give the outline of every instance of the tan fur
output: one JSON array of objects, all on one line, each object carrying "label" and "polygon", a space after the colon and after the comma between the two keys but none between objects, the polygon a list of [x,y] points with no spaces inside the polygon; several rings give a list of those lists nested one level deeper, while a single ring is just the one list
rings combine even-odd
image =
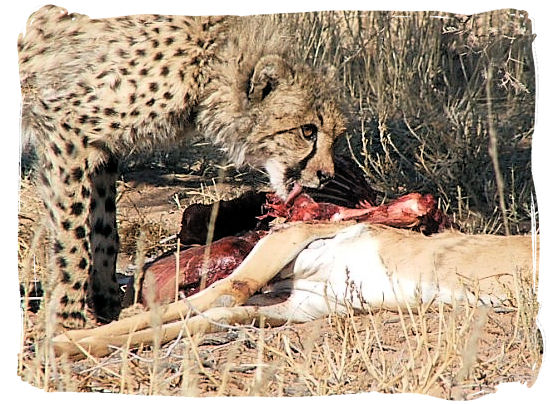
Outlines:
[{"label": "tan fur", "polygon": [[45,6],[33,14],[18,41],[21,85],[23,98],[22,123],[24,134],[34,140],[41,160],[39,169],[41,190],[49,215],[53,239],[52,270],[56,277],[58,317],[65,327],[83,327],[87,291],[91,289],[91,302],[98,316],[107,320],[117,318],[119,307],[116,282],[114,278],[118,240],[115,217],[117,158],[133,151],[175,144],[199,134],[219,145],[234,163],[268,168],[273,188],[284,198],[295,182],[315,188],[333,174],[332,147],[334,139],[345,130],[345,121],[336,97],[335,78],[326,72],[317,72],[295,59],[288,45],[292,40],[267,17],[196,17],[143,15],[95,20],[54,6]]},{"label": "tan fur", "polygon": [[[161,309],[163,326],[159,329],[150,328],[151,315],[146,313],[91,330],[70,331],[53,339],[56,353],[79,357],[85,351],[95,355],[103,355],[109,352],[108,345],[129,346],[151,343],[159,334],[163,343],[176,337],[183,329],[190,333],[219,331],[226,324],[249,324],[263,316],[267,323],[275,326],[290,321],[307,321],[318,310],[314,306],[321,302],[321,310],[328,314],[328,310],[337,307],[328,302],[331,298],[328,292],[314,300],[301,300],[293,298],[294,293],[283,303],[266,295],[253,296],[243,307],[214,307],[240,305],[281,270],[286,268],[275,283],[274,290],[281,283],[290,282],[291,287],[313,292],[313,283],[324,285],[325,291],[335,287],[343,289],[333,292],[338,296],[344,296],[349,302],[336,302],[342,308],[353,308],[360,311],[365,305],[378,306],[394,309],[400,306],[414,305],[417,301],[450,303],[457,299],[472,304],[488,304],[496,307],[504,304],[504,297],[513,295],[518,277],[533,275],[534,260],[538,260],[538,242],[534,250],[531,236],[466,235],[454,232],[427,237],[417,233],[380,226],[362,225],[352,238],[360,243],[350,252],[345,250],[331,262],[308,261],[310,266],[297,269],[306,245],[317,239],[336,237],[354,223],[320,224],[301,223],[278,230],[258,244],[239,268],[229,277],[214,284],[191,298],[171,304]],[[414,286],[395,291],[395,299],[388,294],[385,300],[369,298],[370,294],[362,296],[360,304],[353,303],[354,296],[346,291],[361,287],[363,283],[376,291],[392,279],[397,290],[409,283]],[[358,258],[361,272],[354,275],[348,271],[352,265],[357,265]],[[347,281],[325,285],[334,275]],[[382,270],[386,278],[381,284],[377,272]],[[367,252],[373,245],[377,254],[371,255]],[[324,264],[330,266],[327,270],[321,269]],[[286,280],[291,273],[294,277]]]},{"label": "tan fur", "polygon": [[437,283],[438,288],[456,291],[456,297],[459,298],[459,291],[465,288],[471,295],[478,294],[483,303],[498,304],[515,289],[518,276],[533,270],[534,261],[538,261],[538,242],[536,254],[533,250],[533,240],[531,236],[524,236],[468,235],[457,232],[449,232],[426,237],[421,234],[390,228],[375,228],[375,237],[379,242],[380,257],[385,267],[402,281],[409,280],[416,283],[421,281]]}]

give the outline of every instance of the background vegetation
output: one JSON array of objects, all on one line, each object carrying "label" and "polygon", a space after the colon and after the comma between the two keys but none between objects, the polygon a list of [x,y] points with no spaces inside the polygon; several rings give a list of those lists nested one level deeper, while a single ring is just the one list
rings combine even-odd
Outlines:
[{"label": "background vegetation", "polygon": [[535,97],[535,70],[531,46],[534,36],[526,13],[514,10],[500,10],[472,16],[441,13],[361,12],[314,13],[277,16],[280,21],[289,25],[298,44],[297,54],[305,55],[312,65],[330,64],[337,67],[345,90],[342,97],[349,102],[352,119],[349,140],[353,153],[371,185],[391,198],[410,192],[430,192],[440,199],[441,206],[466,230],[504,233],[508,226],[511,232],[525,231],[529,229],[533,191],[531,172],[531,143],[534,125]]}]

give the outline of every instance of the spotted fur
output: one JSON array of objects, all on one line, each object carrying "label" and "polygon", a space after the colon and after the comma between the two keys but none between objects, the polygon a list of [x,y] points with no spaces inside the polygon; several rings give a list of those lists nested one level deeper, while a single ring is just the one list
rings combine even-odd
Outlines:
[{"label": "spotted fur", "polygon": [[151,149],[159,145],[181,144],[181,140],[199,134],[219,145],[234,163],[267,168],[274,189],[284,198],[295,182],[315,188],[333,174],[332,147],[335,138],[345,130],[345,120],[335,96],[334,78],[329,71],[317,72],[294,59],[287,45],[291,40],[266,17],[198,17],[143,15],[104,19],[94,19],[53,6],[45,6],[33,14],[18,42],[23,103],[22,117],[23,133],[34,141],[40,158],[39,182],[49,217],[53,242],[51,263],[57,286],[54,293],[60,324],[70,328],[83,327],[86,322],[86,304],[92,305],[98,318],[109,320],[116,318],[120,309],[115,274],[118,239],[116,228],[116,198],[117,158],[131,151]]}]

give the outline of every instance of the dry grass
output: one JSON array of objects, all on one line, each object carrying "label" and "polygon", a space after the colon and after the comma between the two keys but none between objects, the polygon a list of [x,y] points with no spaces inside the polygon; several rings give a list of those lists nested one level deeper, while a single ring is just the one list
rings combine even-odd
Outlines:
[{"label": "dry grass", "polygon": [[[530,152],[534,123],[535,79],[531,45],[533,38],[530,21],[524,11],[502,10],[467,17],[448,13],[355,12],[296,14],[278,18],[291,25],[296,37],[304,38],[297,53],[305,54],[313,65],[330,64],[337,67],[345,90],[341,96],[349,102],[354,119],[349,141],[359,165],[363,168],[371,185],[393,198],[406,192],[431,192],[439,196],[441,205],[468,231],[505,232],[502,228],[504,221],[509,222],[512,232],[527,231],[529,226],[532,186]],[[501,170],[504,209],[500,209],[494,162],[489,154],[489,131],[492,126],[498,137],[498,157],[497,168]]]},{"label": "dry grass", "polygon": [[[270,329],[243,327],[212,335],[187,337],[184,328],[180,339],[163,347],[156,346],[129,351],[123,348],[104,358],[90,358],[74,363],[41,359],[49,357],[46,344],[37,344],[37,353],[24,352],[20,373],[23,379],[47,390],[120,392],[130,394],[151,394],[199,396],[234,395],[303,396],[353,393],[367,391],[377,391],[389,393],[414,392],[452,399],[469,399],[493,392],[499,383],[510,381],[533,383],[541,358],[541,344],[534,321],[536,302],[532,294],[519,294],[518,308],[508,313],[499,313],[487,308],[433,306],[412,308],[403,312],[371,311],[363,315],[336,316],[306,324]],[[32,326],[28,339],[43,339]]]},{"label": "dry grass", "polygon": [[[330,64],[338,69],[343,86],[342,99],[349,103],[351,122],[349,136],[338,145],[340,152],[351,151],[371,184],[390,198],[409,192],[431,192],[440,198],[441,207],[467,232],[503,233],[506,222],[512,234],[531,230],[531,217],[536,218],[536,207],[532,205],[533,191],[530,156],[533,127],[535,86],[530,23],[524,12],[500,11],[467,18],[448,14],[412,13],[355,12],[298,14],[272,17],[290,26],[298,40],[298,52],[315,65]],[[22,181],[19,244],[20,280],[23,286],[24,325],[18,373],[24,381],[48,391],[107,391],[134,394],[155,394],[195,396],[240,395],[299,396],[379,391],[388,393],[417,392],[450,399],[472,399],[493,391],[498,383],[510,381],[534,382],[540,365],[543,344],[537,328],[537,273],[533,279],[518,279],[513,308],[505,313],[483,308],[437,306],[417,307],[397,313],[373,309],[364,314],[332,317],[307,324],[268,329],[244,326],[214,335],[187,337],[185,329],[178,340],[164,346],[117,350],[105,358],[89,358],[75,363],[54,358],[49,347],[48,307],[47,238],[40,220],[42,207],[31,181],[26,177]],[[122,242],[120,266],[168,247],[158,241],[178,231],[180,208],[197,201],[208,202],[231,197],[256,184],[248,175],[214,166],[210,153],[181,160],[176,152],[155,156],[154,177],[140,182],[132,180],[132,172],[140,168],[140,179],[145,171],[139,155],[125,162],[118,219]],[[41,309],[36,315],[27,309],[33,301],[33,281],[42,281],[45,291]]]}]

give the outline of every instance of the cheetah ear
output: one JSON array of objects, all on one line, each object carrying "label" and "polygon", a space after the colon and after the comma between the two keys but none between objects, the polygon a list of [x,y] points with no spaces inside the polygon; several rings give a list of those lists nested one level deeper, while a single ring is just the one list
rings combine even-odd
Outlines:
[{"label": "cheetah ear", "polygon": [[288,64],[279,55],[268,55],[263,57],[257,62],[249,82],[248,96],[251,102],[260,102],[283,81],[291,76],[291,70]]}]

